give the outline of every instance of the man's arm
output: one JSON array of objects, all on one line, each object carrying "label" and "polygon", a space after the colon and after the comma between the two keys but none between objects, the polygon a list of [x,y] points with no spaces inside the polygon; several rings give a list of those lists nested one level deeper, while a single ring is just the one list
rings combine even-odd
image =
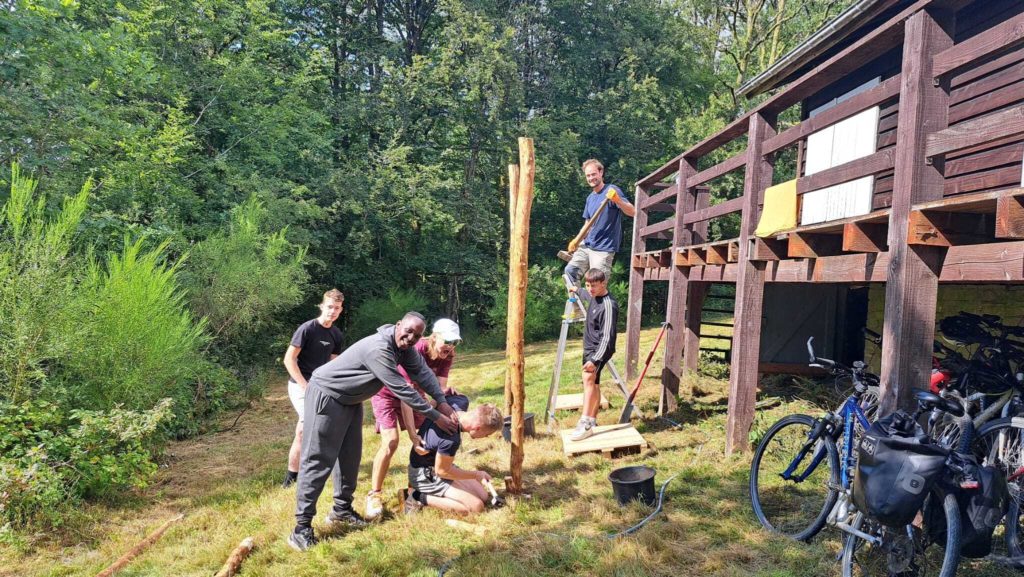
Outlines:
[{"label": "man's arm", "polygon": [[[410,385],[406,381],[399,373],[396,367],[390,364],[390,359],[386,360],[383,354],[375,354],[365,361],[368,370],[401,401],[421,413],[434,422],[444,431],[450,433],[457,431],[457,417],[453,417],[455,412],[441,394],[441,402],[434,408]],[[436,377],[433,382],[436,390]],[[425,386],[421,383],[421,387]]]},{"label": "man's arm", "polygon": [[634,217],[636,212],[635,206],[619,192],[612,188],[606,193],[606,197],[610,200],[627,216]]},{"label": "man's arm", "polygon": [[451,480],[491,480],[490,475],[484,471],[480,470],[466,470],[458,467],[453,463],[455,457],[441,454],[439,451],[435,458],[435,472],[440,478]]},{"label": "man's arm", "polygon": [[440,409],[440,405],[446,403],[446,399],[441,386],[436,376],[433,372],[426,364],[421,355],[417,351],[409,349],[405,354],[400,353],[399,362],[409,376],[409,380],[418,384],[430,397],[434,398]]},{"label": "man's arm", "polygon": [[283,363],[290,377],[305,391],[308,383],[303,376],[297,362],[297,359],[301,349],[293,345],[289,345],[284,356]]}]

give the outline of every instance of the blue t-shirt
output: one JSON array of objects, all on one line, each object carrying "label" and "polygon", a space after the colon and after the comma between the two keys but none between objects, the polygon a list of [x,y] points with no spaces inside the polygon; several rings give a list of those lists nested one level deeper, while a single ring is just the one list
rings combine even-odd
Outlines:
[{"label": "blue t-shirt", "polygon": [[[622,234],[622,213],[619,207],[613,202],[609,201],[605,208],[589,232],[583,243],[585,247],[602,252],[617,252],[621,246]],[[583,219],[589,219],[595,213],[609,190],[615,190],[617,194],[625,200],[629,200],[619,187],[611,184],[606,184],[599,193],[592,192],[588,195],[583,213]]]},{"label": "blue t-shirt", "polygon": [[[454,457],[461,445],[461,431],[454,433],[447,433],[442,430],[432,421],[427,420],[423,424],[418,431],[424,448],[430,452],[426,455],[421,455],[414,450],[410,450],[409,465],[413,467],[434,467],[437,453],[447,456]],[[446,399],[449,405],[460,412],[468,410],[469,400],[465,395],[447,395]]]}]

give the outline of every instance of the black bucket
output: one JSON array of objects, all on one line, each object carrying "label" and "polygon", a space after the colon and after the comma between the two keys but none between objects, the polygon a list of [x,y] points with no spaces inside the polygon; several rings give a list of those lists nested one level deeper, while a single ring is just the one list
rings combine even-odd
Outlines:
[{"label": "black bucket", "polygon": [[[525,436],[531,437],[535,436],[534,413],[524,413],[524,430]],[[511,442],[511,416],[505,416],[503,426],[502,435],[506,442]]]},{"label": "black bucket", "polygon": [[656,473],[655,469],[645,466],[631,466],[613,470],[609,475],[609,479],[612,483],[613,493],[619,504],[625,505],[634,500],[638,500],[649,506],[654,506],[656,502],[654,479]]}]

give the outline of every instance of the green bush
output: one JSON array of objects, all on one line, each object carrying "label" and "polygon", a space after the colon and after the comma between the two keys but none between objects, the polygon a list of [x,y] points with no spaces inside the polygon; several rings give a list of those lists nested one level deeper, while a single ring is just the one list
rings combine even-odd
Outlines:
[{"label": "green bush", "polygon": [[38,400],[16,403],[0,403],[0,523],[8,523],[17,528],[61,525],[68,519],[83,498],[99,498],[113,496],[127,489],[143,487],[156,468],[150,456],[159,426],[171,416],[171,401],[165,398],[149,411],[132,411],[116,408],[106,411],[67,410],[54,403]]},{"label": "green bush", "polygon": [[0,400],[23,401],[37,394],[46,381],[46,369],[55,362],[70,355],[79,330],[74,313],[74,275],[77,263],[71,256],[72,239],[84,213],[91,185],[88,181],[77,195],[66,200],[62,209],[51,219],[45,218],[45,198],[34,198],[38,181],[21,175],[18,164],[13,164],[10,195],[0,210]]},{"label": "green bush", "polygon": [[192,251],[185,270],[191,308],[197,316],[206,318],[213,343],[210,349],[221,361],[238,370],[266,358],[272,335],[281,334],[291,329],[276,325],[277,316],[302,302],[308,278],[304,265],[306,251],[291,244],[286,237],[286,230],[270,232],[264,230],[268,215],[265,207],[254,197],[233,209],[228,230],[200,242]]},{"label": "green bush", "polygon": [[181,410],[187,410],[192,401],[194,381],[202,362],[200,351],[205,340],[202,322],[196,323],[184,304],[184,296],[176,280],[177,266],[163,263],[164,246],[143,253],[141,241],[125,246],[121,255],[110,255],[104,267],[93,259],[77,294],[83,303],[81,339],[74,354],[63,361],[68,374],[65,378],[90,408],[105,409],[121,404],[131,409],[149,409],[162,397],[179,399]]},{"label": "green bush", "polygon": [[[390,289],[386,297],[372,297],[362,302],[352,315],[349,327],[350,337],[349,342],[360,339],[375,332],[380,325],[397,322],[407,311],[417,311],[425,314],[425,309],[428,303],[426,298],[411,289]],[[427,330],[429,334],[429,325]]]},{"label": "green bush", "polygon": [[[529,268],[527,284],[526,313],[524,325],[524,337],[528,342],[550,338],[558,334],[564,312],[566,296],[565,285],[561,278],[562,272],[559,267],[547,265],[535,265]],[[506,284],[493,293],[494,304],[488,311],[488,320],[496,333],[504,333],[507,322],[508,288]]]}]

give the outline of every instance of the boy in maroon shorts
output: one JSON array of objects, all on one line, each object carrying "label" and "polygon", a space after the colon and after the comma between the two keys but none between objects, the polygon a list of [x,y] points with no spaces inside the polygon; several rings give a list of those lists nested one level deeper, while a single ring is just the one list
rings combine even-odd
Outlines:
[{"label": "boy in maroon shorts", "polygon": [[[414,447],[419,453],[422,442],[417,432],[426,418],[404,404],[386,388],[382,388],[371,400],[377,431],[381,436],[381,445],[374,459],[372,471],[372,485],[366,499],[365,515],[367,519],[378,518],[383,512],[382,492],[384,480],[391,460],[398,448],[400,427],[406,431]],[[451,319],[440,319],[434,323],[430,337],[421,339],[415,346],[429,368],[433,371],[446,395],[456,394],[447,384],[449,372],[455,356],[455,347],[461,340],[459,326]],[[425,393],[409,379],[402,367],[398,367],[399,372],[425,397]]]}]

